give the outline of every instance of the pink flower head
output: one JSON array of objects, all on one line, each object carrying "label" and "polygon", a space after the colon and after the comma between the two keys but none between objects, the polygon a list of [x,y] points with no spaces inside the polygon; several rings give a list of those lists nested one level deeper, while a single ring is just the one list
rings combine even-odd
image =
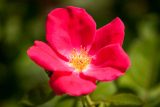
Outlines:
[{"label": "pink flower head", "polygon": [[94,91],[96,87],[96,81],[110,81],[114,80],[125,73],[130,64],[129,58],[122,48],[122,45],[124,37],[124,25],[122,21],[118,17],[108,24],[97,30],[96,29],[96,24],[93,19],[84,9],[71,6],[64,8],[58,8],[51,11],[48,15],[46,25],[46,37],[47,43],[39,41],[35,41],[34,46],[30,47],[27,52],[28,56],[36,63],[46,70],[53,73],[49,82],[51,87],[55,93],[60,95],[63,94],[67,94],[73,96],[77,96],[81,95],[88,94]]}]

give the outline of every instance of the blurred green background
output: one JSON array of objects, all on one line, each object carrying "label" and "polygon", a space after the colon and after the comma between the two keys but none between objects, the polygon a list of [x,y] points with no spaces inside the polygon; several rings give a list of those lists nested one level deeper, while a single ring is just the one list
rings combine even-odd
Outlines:
[{"label": "blurred green background", "polygon": [[[41,40],[45,41],[45,23],[47,14],[53,9],[57,7],[64,7],[70,5],[81,7],[85,8],[89,14],[91,14],[95,20],[97,24],[97,28],[101,27],[110,21],[117,16],[121,18],[125,24],[126,28],[125,32],[125,39],[123,47],[129,55],[133,64],[127,72],[126,75],[113,82],[104,83],[100,83],[97,89],[91,96],[93,101],[97,102],[103,100],[106,107],[160,107],[160,0],[0,0],[0,107],[70,107],[82,107],[81,104],[77,98],[65,96],[55,96],[50,89],[48,85],[48,77],[44,70],[39,67],[30,60],[26,54],[26,50],[32,45],[34,40]],[[99,106],[104,107],[103,103],[102,105],[96,105]]]}]

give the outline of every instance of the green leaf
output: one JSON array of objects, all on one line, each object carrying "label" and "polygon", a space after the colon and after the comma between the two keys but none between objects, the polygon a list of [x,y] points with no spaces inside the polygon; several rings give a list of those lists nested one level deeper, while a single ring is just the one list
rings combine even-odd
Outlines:
[{"label": "green leaf", "polygon": [[92,100],[97,101],[101,101],[106,99],[106,97],[113,95],[117,90],[115,84],[112,82],[107,82],[109,83],[104,82],[100,82],[97,86],[97,88],[91,95]]},{"label": "green leaf", "polygon": [[55,107],[55,104],[60,100],[58,99],[62,99],[60,98],[64,96],[55,96],[55,97],[45,103],[41,105],[36,106],[39,107]]},{"label": "green leaf", "polygon": [[61,95],[63,96],[55,96],[54,98],[47,102],[41,105],[37,106],[38,107],[83,107],[81,100],[80,100],[78,96],[78,98],[76,97],[72,97],[65,95]]},{"label": "green leaf", "polygon": [[51,90],[49,89],[47,89],[46,85],[42,86],[44,85],[39,85],[41,86],[38,86],[31,90],[27,93],[28,95],[28,99],[31,103],[35,105],[39,105],[44,103],[49,100],[55,96]]},{"label": "green leaf", "polygon": [[151,19],[141,22],[139,28],[140,29],[139,32],[140,38],[134,41],[130,47],[129,54],[131,61],[131,66],[129,70],[127,71],[126,75],[119,79],[118,84],[119,82],[120,87],[127,88],[128,88],[135,92],[144,100],[148,99],[149,97],[148,93],[152,88],[152,87],[156,85],[156,83],[155,83],[158,77],[157,73],[158,73],[157,67],[159,66],[158,63],[159,50],[158,49],[158,42],[159,38],[157,37],[157,33],[156,29],[154,29],[156,25],[154,21],[154,17],[153,20],[151,17]]},{"label": "green leaf", "polygon": [[[151,99],[155,99],[154,100],[158,98],[160,98],[160,84],[158,85],[151,90],[149,94]],[[159,100],[159,102],[160,102],[160,101]]]},{"label": "green leaf", "polygon": [[144,106],[147,107],[159,107],[160,105],[160,85],[156,85],[158,86],[152,88],[149,93],[149,98],[146,105]]},{"label": "green leaf", "polygon": [[77,107],[76,104],[77,106],[77,101],[76,97],[64,96],[62,97],[56,102],[55,107],[65,107],[63,106],[68,107]]},{"label": "green leaf", "polygon": [[20,102],[24,105],[38,105],[42,104],[46,102],[52,98],[54,97],[53,92],[49,86],[48,81],[49,79],[45,71],[37,65],[30,60],[29,57],[26,56],[26,49],[24,52],[22,49],[22,53],[21,56],[20,56],[15,64],[15,66],[17,70],[16,71],[18,78],[16,78],[20,80],[19,82],[23,95],[21,99],[22,101]]},{"label": "green leaf", "polygon": [[142,101],[140,100],[141,99],[136,96],[132,94],[127,94],[123,93],[125,94],[120,94],[112,96],[107,99],[107,104],[108,102],[111,106],[112,107],[142,107]]}]

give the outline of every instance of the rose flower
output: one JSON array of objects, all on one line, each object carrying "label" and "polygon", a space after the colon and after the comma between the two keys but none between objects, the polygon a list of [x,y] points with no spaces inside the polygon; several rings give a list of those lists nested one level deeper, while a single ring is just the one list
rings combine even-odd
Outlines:
[{"label": "rose flower", "polygon": [[123,75],[128,68],[130,64],[129,58],[122,48],[122,44],[124,39],[124,25],[120,18],[116,18],[108,24],[96,30],[96,24],[92,17],[83,9],[76,7],[70,6],[65,8],[57,8],[53,10],[48,14],[46,24],[46,38],[47,42],[35,41],[34,45],[28,49],[27,53],[30,58],[36,63],[46,70],[52,73],[49,83],[54,92],[59,95],[63,94],[67,94],[73,96],[78,96],[88,94],[94,91],[96,87],[96,81],[110,81],[114,80]]}]

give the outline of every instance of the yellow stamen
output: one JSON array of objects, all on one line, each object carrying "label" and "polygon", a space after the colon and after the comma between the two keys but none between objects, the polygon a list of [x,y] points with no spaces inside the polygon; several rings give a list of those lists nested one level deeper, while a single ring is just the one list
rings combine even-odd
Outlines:
[{"label": "yellow stamen", "polygon": [[69,62],[73,68],[75,68],[76,71],[80,72],[86,68],[90,63],[91,61],[91,57],[90,57],[85,49],[81,47],[82,48],[78,51],[75,49],[73,49],[72,53],[71,51],[70,60]]}]

